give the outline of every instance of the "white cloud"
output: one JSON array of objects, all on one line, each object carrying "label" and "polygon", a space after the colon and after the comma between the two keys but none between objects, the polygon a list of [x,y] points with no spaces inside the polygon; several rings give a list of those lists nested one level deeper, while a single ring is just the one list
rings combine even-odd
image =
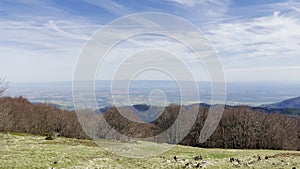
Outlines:
[{"label": "white cloud", "polygon": [[226,5],[230,2],[227,0],[169,0],[167,1],[175,2],[180,4],[189,6],[198,5],[210,4],[217,5]]},{"label": "white cloud", "polygon": [[300,8],[296,8],[298,7],[291,6],[291,10],[292,9],[295,11],[300,13]]},{"label": "white cloud", "polygon": [[[111,50],[103,61],[99,68],[98,74],[98,78],[107,79],[113,77],[113,72],[119,69],[120,64],[124,67],[129,71],[138,67],[148,67],[150,64],[154,67],[163,65],[165,68],[171,71],[170,74],[175,72],[176,76],[180,77],[180,80],[192,80],[189,76],[185,76],[185,74],[181,72],[182,68],[186,68],[191,70],[196,79],[201,80],[208,80],[208,75],[203,64],[199,58],[189,49],[182,43],[168,37],[156,35],[150,35],[146,34],[140,36],[132,37],[123,41]],[[197,43],[198,48],[194,49],[199,51],[202,58],[206,57],[212,54],[209,50],[203,51],[203,47],[201,44]],[[191,32],[182,35],[189,39],[190,39],[190,43],[194,43],[199,42],[194,39],[196,33]],[[144,79],[153,79],[157,78],[162,80],[162,76],[158,73],[159,74],[153,74],[150,76],[143,76]],[[167,53],[174,56],[172,57],[166,57]],[[135,59],[132,59],[131,55],[135,55]],[[128,77],[124,75],[119,77],[125,78]],[[208,63],[210,58],[205,58]],[[122,73],[126,74],[126,71],[122,72]],[[93,51],[94,54],[98,51]],[[185,65],[184,67],[181,65]]]},{"label": "white cloud", "polygon": [[[45,8],[38,8],[38,6],[47,6],[41,2],[29,1],[26,3],[21,5],[32,5],[33,9],[40,9],[33,12],[23,11],[23,6],[14,8],[14,11],[20,10],[18,14],[10,15],[6,17],[0,18],[0,58],[1,62],[0,71],[1,72],[0,77],[7,77],[7,81],[52,81],[59,80],[63,81],[72,79],[76,59],[87,38],[100,27],[85,27],[92,24],[88,21],[80,17],[69,17],[62,11],[53,7],[47,7],[46,15],[42,15]],[[10,13],[10,8],[0,10]],[[42,13],[38,17],[35,12]],[[24,15],[19,15],[24,12]]]},{"label": "white cloud", "polygon": [[254,50],[252,52],[247,51],[248,54],[254,53],[258,51],[262,52],[262,53],[254,55],[257,57],[265,55],[264,52],[273,51],[278,55],[288,52],[298,52],[297,48],[299,44],[300,34],[300,19],[294,17],[282,15],[279,17],[277,12],[272,16],[262,17],[249,20],[250,21],[240,21],[231,23],[227,23],[216,25],[211,26],[208,30],[209,36],[221,51],[230,51],[234,52],[239,50],[243,53],[244,50],[250,48]]},{"label": "white cloud", "polygon": [[181,16],[185,18],[191,22],[200,25],[202,25],[214,23],[219,23],[227,19],[231,18],[233,17],[228,15],[228,12],[230,8],[231,1],[229,0],[165,0],[172,3],[171,4],[177,8],[173,11],[177,11],[175,13],[185,14]]},{"label": "white cloud", "polygon": [[91,4],[95,5],[104,9],[118,16],[120,16],[124,15],[129,14],[132,12],[123,6],[117,3],[116,3],[111,0],[84,0],[87,2]]},{"label": "white cloud", "polygon": [[[300,37],[300,18],[296,13],[286,12],[278,10],[269,16],[265,16],[249,19],[238,20],[230,22],[207,26],[206,31],[210,40],[212,41],[222,59],[228,77],[231,79],[245,80],[250,77],[244,76],[237,72],[248,72],[253,79],[287,79],[291,80],[290,75],[300,71],[298,66],[300,62],[300,45],[299,41]],[[258,73],[258,71],[264,71],[264,73]],[[282,72],[274,71],[275,70],[282,70]]]},{"label": "white cloud", "polygon": [[197,2],[197,0],[168,0],[170,1],[178,3],[183,5],[192,6],[196,4]]},{"label": "white cloud", "polygon": [[46,25],[50,27],[49,28],[53,29],[64,36],[68,38],[75,39],[88,40],[88,37],[87,36],[77,35],[73,34],[63,30],[57,26],[53,20],[49,20],[49,23]]},{"label": "white cloud", "polygon": [[[250,18],[242,13],[235,14],[241,16],[238,20],[236,16],[228,16],[231,9],[229,0],[167,0],[168,6],[161,10],[177,14],[199,25],[208,25],[204,31],[217,49],[226,69],[228,79],[237,80],[247,79],[246,72],[253,79],[291,79],[299,72],[300,38],[300,2],[291,1],[254,6],[244,13],[255,13],[256,18]],[[0,10],[12,14],[0,19],[0,54],[1,64],[0,68],[1,76],[6,76],[8,80],[34,81],[39,80],[63,80],[72,78],[76,58],[85,42],[101,25],[94,25],[100,21],[93,21],[80,17],[74,16],[66,11],[47,4],[46,1],[29,0],[21,4],[34,6],[36,11],[31,13],[29,8],[23,15],[16,13],[17,7],[0,6]],[[196,60],[183,46],[167,40],[158,40],[147,43],[142,39],[133,39],[126,45],[122,46],[115,52],[115,56],[133,52],[141,48],[154,48],[158,46],[184,57],[186,62],[193,64]],[[106,0],[84,0],[87,2],[102,8],[115,15],[119,16],[132,13],[130,9],[124,5]],[[149,20],[138,19],[139,23],[153,25]],[[188,35],[191,41],[195,41],[193,34],[190,31]],[[119,57],[114,57],[111,62],[118,61]],[[108,36],[118,36],[107,31]],[[37,17],[36,13],[44,14]],[[106,16],[114,18],[111,14]],[[147,58],[141,61],[147,62]],[[57,71],[61,73],[52,73]]]}]

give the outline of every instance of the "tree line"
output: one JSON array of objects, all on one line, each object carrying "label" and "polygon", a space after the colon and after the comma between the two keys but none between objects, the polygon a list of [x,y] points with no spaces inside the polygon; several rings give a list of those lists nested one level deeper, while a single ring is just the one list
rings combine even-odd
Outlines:
[{"label": "tree line", "polygon": [[32,104],[26,99],[22,97],[13,98],[9,97],[0,98],[0,132],[12,132],[29,133],[43,135],[49,135],[56,134],[61,136],[79,138],[87,138],[81,127],[80,123],[78,121],[75,113],[68,111],[59,109],[47,104]]},{"label": "tree line", "polygon": [[[7,97],[0,97],[0,132],[17,132],[47,135],[55,133],[61,136],[85,139],[90,139],[99,138],[121,140],[131,138],[140,138],[146,140],[151,137],[150,141],[171,143],[171,144],[179,142],[181,144],[199,147],[222,148],[255,149],[273,149],[300,150],[300,118],[296,116],[289,116],[281,114],[260,112],[260,110],[255,110],[247,106],[226,106],[221,120],[215,131],[208,140],[203,143],[199,143],[199,137],[209,110],[209,106],[195,105],[185,106],[171,105],[167,106],[157,119],[150,123],[144,123],[128,108],[122,108],[134,121],[129,120],[119,113],[120,108],[113,107],[101,114],[92,114],[88,111],[83,110],[82,116],[86,117],[88,123],[79,122],[75,112],[71,111],[61,110],[50,105],[46,104],[32,104],[26,98],[20,97],[15,98]],[[196,119],[190,119],[189,115],[181,118],[186,118],[185,121],[193,121],[191,130],[185,131],[187,123],[177,122],[176,120],[180,111],[184,111],[185,116],[192,111],[197,111]],[[83,130],[82,125],[91,125],[91,130],[86,134]],[[109,125],[109,127],[102,124],[100,116],[104,118]],[[88,116],[93,116],[94,121],[89,120]],[[128,136],[126,138],[122,135]]]}]

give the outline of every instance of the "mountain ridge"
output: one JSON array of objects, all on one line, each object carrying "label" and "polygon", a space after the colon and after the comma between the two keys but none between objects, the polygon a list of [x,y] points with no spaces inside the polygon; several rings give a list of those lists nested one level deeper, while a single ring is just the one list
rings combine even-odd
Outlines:
[{"label": "mountain ridge", "polygon": [[294,97],[296,98],[292,98],[285,100],[284,100],[280,102],[271,104],[266,104],[259,107],[271,108],[275,108],[276,109],[281,108],[279,109],[285,108],[296,109],[300,109],[300,97]]}]

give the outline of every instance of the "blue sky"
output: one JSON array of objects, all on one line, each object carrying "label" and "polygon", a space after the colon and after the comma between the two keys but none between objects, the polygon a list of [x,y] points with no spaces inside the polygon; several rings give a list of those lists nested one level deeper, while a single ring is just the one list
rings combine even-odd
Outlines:
[{"label": "blue sky", "polygon": [[[0,0],[0,76],[11,82],[36,82],[59,81],[68,81],[72,80],[76,62],[81,50],[87,41],[95,32],[106,24],[124,15],[145,12],[162,12],[172,14],[186,19],[198,27],[213,44],[222,62],[227,81],[300,81],[300,0],[294,0],[254,0],[250,1],[236,0],[121,0],[70,0],[66,1],[58,0],[26,0]],[[105,76],[99,76],[99,79],[109,79]],[[129,47],[125,45],[121,50]]]}]

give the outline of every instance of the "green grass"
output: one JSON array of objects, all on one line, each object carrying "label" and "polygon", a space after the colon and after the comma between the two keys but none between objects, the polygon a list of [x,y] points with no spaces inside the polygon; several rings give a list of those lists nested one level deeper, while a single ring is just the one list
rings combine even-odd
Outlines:
[{"label": "green grass", "polygon": [[[195,165],[194,156],[201,155],[207,163],[202,167],[209,168],[276,168],[290,169],[294,167],[300,168],[300,152],[292,151],[258,150],[243,150],[221,149],[206,149],[183,146],[175,146],[168,151],[162,154],[156,156],[143,158],[128,158],[116,155],[107,150],[115,150],[117,154],[133,156],[143,156],[158,152],[163,148],[170,148],[170,145],[164,144],[159,144],[139,141],[130,143],[112,142],[101,140],[97,144],[104,144],[106,148],[99,148],[93,141],[63,138],[58,138],[54,140],[45,140],[45,136],[37,136],[25,134],[14,133],[8,134],[0,133],[0,168],[88,168],[158,168],[183,168],[183,160],[187,159]],[[233,164],[229,162],[230,156],[242,160],[241,164]],[[259,154],[263,159],[261,160],[247,166],[246,163],[256,159]],[[177,155],[181,162],[175,162],[173,159],[174,155]],[[126,154],[128,149],[132,150],[133,154]],[[264,159],[265,156],[270,156],[268,160]],[[112,149],[118,146],[118,149]]]}]

